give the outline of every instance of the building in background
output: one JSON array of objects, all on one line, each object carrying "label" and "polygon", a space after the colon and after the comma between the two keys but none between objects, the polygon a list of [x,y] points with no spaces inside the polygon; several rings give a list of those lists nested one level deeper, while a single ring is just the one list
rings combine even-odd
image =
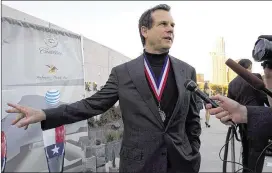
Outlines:
[{"label": "building in background", "polygon": [[[228,67],[227,68],[227,82],[230,83],[237,75],[233,70]],[[239,59],[237,60],[234,61],[238,63],[238,62],[242,59]]]},{"label": "building in background", "polygon": [[223,37],[219,37],[216,41],[214,50],[210,53],[210,55],[212,58],[212,82],[213,84],[222,85],[227,85],[227,67],[225,64],[226,59],[225,50],[225,42]]},{"label": "building in background", "polygon": [[196,75],[197,79],[197,83],[204,83],[204,74],[198,74]]}]

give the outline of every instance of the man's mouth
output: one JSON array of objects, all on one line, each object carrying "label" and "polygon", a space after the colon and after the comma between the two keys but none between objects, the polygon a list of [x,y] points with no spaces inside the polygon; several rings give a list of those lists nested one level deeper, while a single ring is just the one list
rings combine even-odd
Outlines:
[{"label": "man's mouth", "polygon": [[171,41],[172,41],[172,38],[170,37],[164,37],[164,39]]}]

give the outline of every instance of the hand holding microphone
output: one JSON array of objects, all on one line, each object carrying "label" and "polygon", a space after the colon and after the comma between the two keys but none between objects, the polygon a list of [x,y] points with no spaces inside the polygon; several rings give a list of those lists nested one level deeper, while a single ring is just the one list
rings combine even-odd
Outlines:
[{"label": "hand holding microphone", "polygon": [[[219,113],[218,117],[220,117],[221,122],[228,125],[235,125],[231,118],[227,118],[225,117],[229,114],[225,111],[224,112],[224,108],[222,109],[216,102],[211,99],[213,99],[220,98],[218,97],[212,97],[210,98],[200,90],[198,89],[197,85],[194,81],[190,80],[187,80],[184,84],[185,88],[190,91],[195,93],[197,95],[204,101],[209,104],[207,105],[211,112],[212,112],[211,115],[217,114]],[[217,99],[217,100],[221,101],[218,99]],[[236,103],[238,104],[237,101]],[[221,104],[220,102],[219,104]],[[212,109],[210,108],[214,108]]]},{"label": "hand holding microphone", "polygon": [[247,123],[247,109],[245,106],[241,105],[237,102],[227,97],[219,95],[215,95],[217,96],[212,96],[211,99],[220,101],[219,102],[219,106],[221,107],[214,108],[213,109],[211,104],[209,104],[205,107],[208,109],[209,109],[210,114],[216,116],[216,118],[220,119],[221,122],[225,124],[227,124],[229,123],[227,122],[231,120],[232,122],[237,124],[242,123]]}]

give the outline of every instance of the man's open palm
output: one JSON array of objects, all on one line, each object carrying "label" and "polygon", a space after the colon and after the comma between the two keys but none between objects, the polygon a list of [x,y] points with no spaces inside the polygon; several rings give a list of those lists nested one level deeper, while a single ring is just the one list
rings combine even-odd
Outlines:
[{"label": "man's open palm", "polygon": [[22,128],[20,127],[25,127],[25,129],[27,129],[29,124],[33,124],[39,122],[46,119],[45,114],[42,110],[36,109],[30,108],[32,107],[22,106],[17,104],[13,104],[9,103],[7,105],[13,108],[6,110],[7,113],[18,113],[18,114],[15,120],[13,120],[12,125],[16,125],[17,123],[17,127]]}]

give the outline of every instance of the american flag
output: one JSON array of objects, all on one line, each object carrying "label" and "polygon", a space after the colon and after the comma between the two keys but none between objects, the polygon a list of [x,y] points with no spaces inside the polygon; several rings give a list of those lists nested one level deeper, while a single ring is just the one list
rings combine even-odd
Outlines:
[{"label": "american flag", "polygon": [[48,168],[49,172],[63,172],[63,168],[65,151],[65,130],[64,126],[61,126],[56,128],[43,131],[43,137],[45,153],[47,161]]},{"label": "american flag", "polygon": [[1,172],[4,172],[5,167],[6,163],[7,155],[7,148],[6,137],[4,131],[1,131]]}]

